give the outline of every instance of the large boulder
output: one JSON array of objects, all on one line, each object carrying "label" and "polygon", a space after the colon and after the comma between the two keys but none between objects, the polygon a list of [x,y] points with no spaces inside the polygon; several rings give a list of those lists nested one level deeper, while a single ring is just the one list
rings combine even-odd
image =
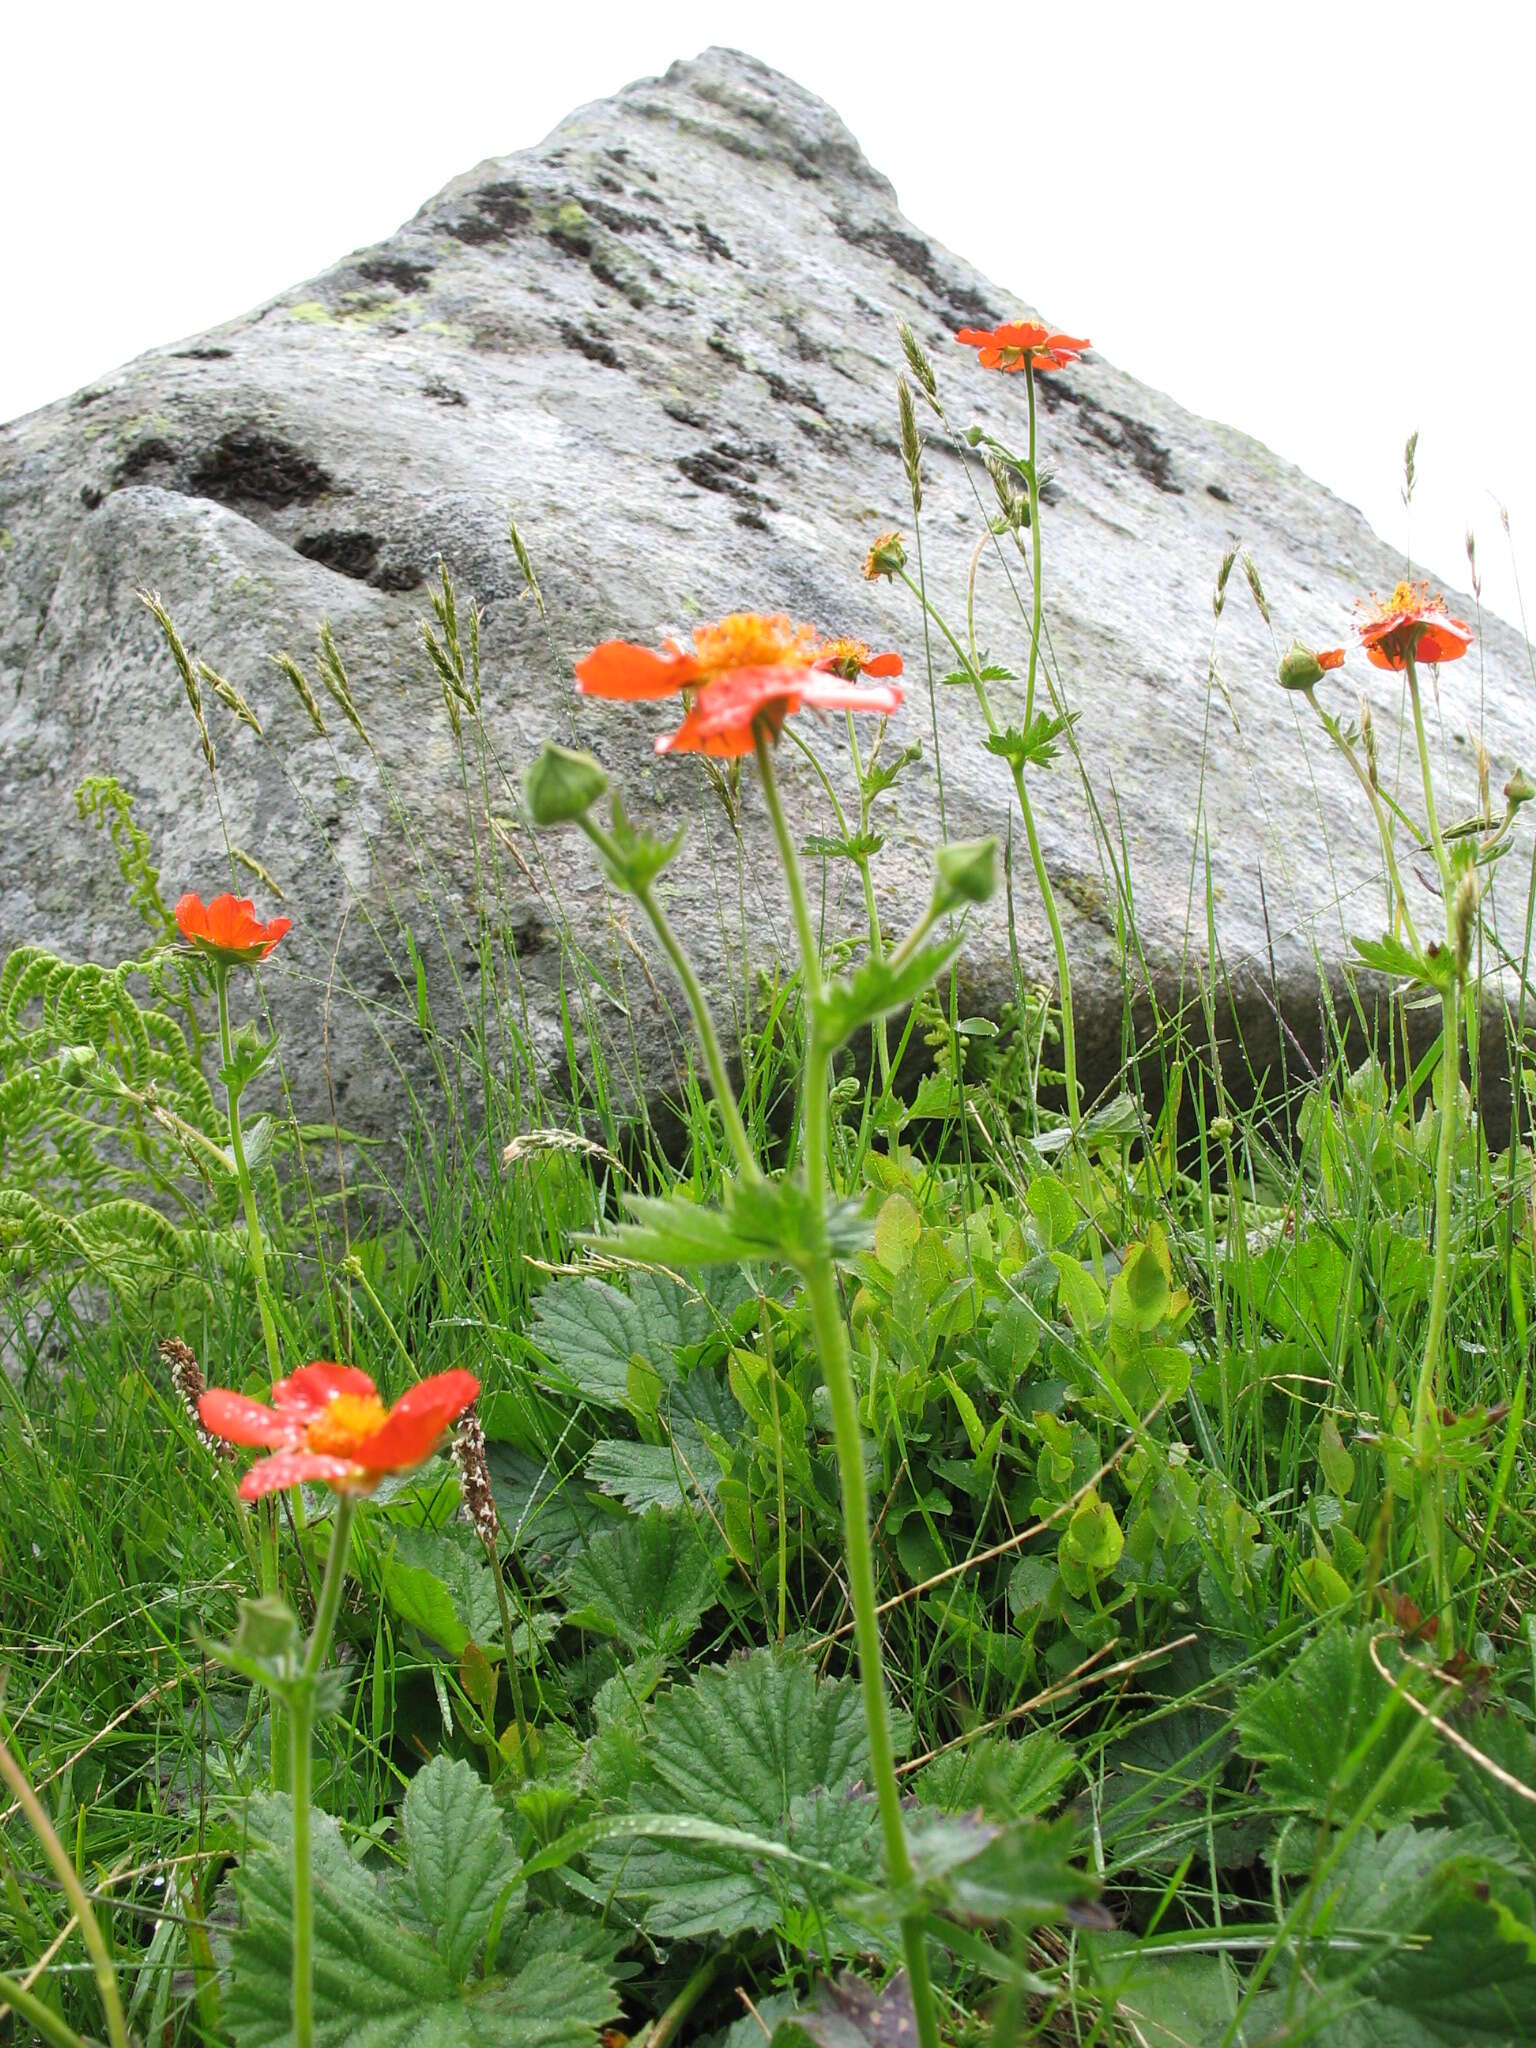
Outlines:
[{"label": "large boulder", "polygon": [[[143,941],[105,848],[75,823],[72,791],[87,774],[115,774],[132,792],[171,893],[227,886],[231,845],[268,870],[296,923],[267,983],[299,1112],[385,1132],[401,1123],[401,1078],[424,1071],[411,925],[439,1033],[476,1016],[487,960],[542,1076],[566,1078],[561,991],[588,1008],[635,1087],[664,1092],[679,1070],[678,1005],[635,917],[607,893],[580,834],[512,832],[516,778],[547,735],[597,749],[641,821],[691,827],[668,900],[712,987],[740,1014],[746,952],[764,965],[789,937],[758,792],[744,777],[739,832],[699,764],[650,754],[665,708],[576,704],[572,655],[614,633],[648,640],[733,608],[779,609],[905,652],[912,689],[899,727],[928,745],[887,820],[880,886],[897,921],[921,902],[940,816],[921,620],[906,593],[858,573],[874,531],[911,522],[897,433],[898,322],[908,321],[937,364],[952,418],[1024,442],[1023,380],[985,375],[951,340],[954,327],[1018,311],[1011,296],[920,233],[832,110],[749,57],[713,50],[569,117],[540,148],[488,162],[450,185],[395,235],[260,309],[0,429],[0,948],[28,938],[102,960]],[[1174,1004],[1195,994],[1212,910],[1224,976],[1220,1028],[1280,1013],[1316,1024],[1319,977],[1347,957],[1347,932],[1380,930],[1383,900],[1371,825],[1345,768],[1273,681],[1275,648],[1236,571],[1212,667],[1212,588],[1223,553],[1241,538],[1259,564],[1279,636],[1340,641],[1357,597],[1395,583],[1402,566],[1352,509],[1243,435],[1195,418],[1097,357],[1041,384],[1048,664],[1074,710],[1081,756],[1036,779],[1042,834],[1074,958],[1086,1071],[1102,1082],[1120,1059],[1125,980],[1117,919],[1128,881],[1136,931],[1129,978]],[[1478,655],[1442,675],[1435,726],[1459,811],[1476,796],[1470,733],[1482,728],[1496,789],[1518,760],[1536,761],[1536,705],[1513,634],[1488,621]],[[930,587],[956,621],[989,481],[978,457],[926,415],[923,548]],[[465,764],[419,631],[438,556],[480,603],[486,750]],[[940,688],[937,721],[949,832],[1006,832],[1012,791],[964,693]],[[173,664],[136,591],[158,588],[194,655],[228,675],[260,714],[263,738],[208,701],[218,760],[210,780]],[[326,699],[323,738],[269,655],[287,647],[309,665],[320,619],[330,619],[371,748]],[[966,955],[967,1001],[996,1009],[1012,988],[1008,924],[1000,903],[975,921]],[[994,657],[1022,669],[1026,632],[996,558],[980,573],[978,636]],[[1048,980],[1052,954],[1027,862],[1015,860],[1016,940],[1028,971]],[[825,800],[802,759],[781,748],[792,806],[808,832],[828,828]],[[531,601],[507,540],[510,512],[530,545],[548,615]],[[834,777],[848,772],[843,734],[817,738]],[[1398,714],[1396,680],[1370,674],[1384,719]],[[857,922],[846,869],[832,870],[845,927]],[[999,714],[1017,717],[1020,691],[998,685]]]}]

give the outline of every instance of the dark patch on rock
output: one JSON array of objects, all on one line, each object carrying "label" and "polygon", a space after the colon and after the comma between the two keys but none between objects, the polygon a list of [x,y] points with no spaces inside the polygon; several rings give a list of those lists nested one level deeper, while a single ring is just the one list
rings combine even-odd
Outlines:
[{"label": "dark patch on rock", "polygon": [[173,352],[177,359],[200,361],[215,361],[229,359],[233,353],[232,349],[219,345],[202,344]]},{"label": "dark patch on rock", "polygon": [[93,511],[99,508],[103,500],[104,494],[99,488],[93,485],[86,485],[81,487],[80,498],[87,511]]},{"label": "dark patch on rock", "polygon": [[621,181],[611,173],[604,170],[599,170],[594,173],[595,181],[604,190],[615,193],[622,193],[625,189]]},{"label": "dark patch on rock", "polygon": [[292,443],[258,429],[228,431],[202,453],[188,480],[193,492],[233,507],[254,503],[276,508],[315,501],[334,489],[334,480],[324,468]]},{"label": "dark patch on rock", "polygon": [[425,580],[424,573],[419,566],[403,560],[384,563],[369,579],[372,586],[382,591],[392,593],[403,593],[419,587]]},{"label": "dark patch on rock", "polygon": [[1160,492],[1182,496],[1184,487],[1172,476],[1172,452],[1157,439],[1151,428],[1131,415],[1105,407],[1079,385],[1061,381],[1051,375],[1036,378],[1036,389],[1045,410],[1053,413],[1068,405],[1076,409],[1082,425],[1095,440],[1128,462]]},{"label": "dark patch on rock", "polygon": [[556,330],[567,347],[604,366],[618,371],[624,368],[623,360],[605,340],[590,331],[576,327],[573,323],[563,319],[556,322]]},{"label": "dark patch on rock", "polygon": [[695,231],[704,250],[711,260],[717,259],[729,262],[734,261],[731,249],[722,237],[703,219],[699,218],[694,222]]},{"label": "dark patch on rock", "polygon": [[625,277],[608,263],[599,252],[593,251],[588,260],[588,266],[595,279],[617,292],[637,311],[650,303],[650,295],[634,279]]},{"label": "dark patch on rock", "polygon": [[378,563],[381,545],[378,538],[365,530],[339,530],[331,529],[300,537],[295,548],[300,555],[337,573],[359,581],[369,581]]},{"label": "dark patch on rock", "polygon": [[107,394],[103,388],[95,387],[87,387],[76,394],[71,402],[74,409],[84,409],[95,403]]},{"label": "dark patch on rock", "polygon": [[701,489],[735,498],[750,504],[773,504],[754,488],[759,479],[759,466],[777,467],[777,452],[770,443],[751,443],[720,440],[708,448],[680,458],[677,465],[682,474]]},{"label": "dark patch on rock", "polygon": [[745,367],[746,359],[742,352],[722,333],[717,330],[708,335],[707,345],[714,354],[738,367]]},{"label": "dark patch on rock", "polygon": [[175,447],[162,436],[152,435],[139,440],[126,452],[118,466],[116,480],[119,485],[136,481],[152,468],[176,463],[178,456]]},{"label": "dark patch on rock", "polygon": [[592,258],[594,245],[592,236],[588,229],[585,209],[581,209],[581,218],[575,217],[574,209],[571,218],[557,221],[545,231],[547,241],[564,254],[586,261]]},{"label": "dark patch on rock", "polygon": [[767,523],[754,504],[738,510],[733,514],[735,523],[745,528],[765,532],[769,531]]},{"label": "dark patch on rock", "polygon": [[474,246],[484,245],[505,239],[505,231],[495,223],[478,214],[472,214],[463,218],[445,223],[445,231],[463,244]]},{"label": "dark patch on rock", "polygon": [[776,372],[760,369],[757,374],[761,376],[771,395],[778,402],[804,407],[824,416],[825,409],[815,391],[806,385],[795,383]]},{"label": "dark patch on rock", "polygon": [[666,415],[681,424],[696,431],[707,431],[712,422],[707,414],[678,400],[663,400],[662,409]]},{"label": "dark patch on rock", "polygon": [[414,292],[423,289],[429,282],[434,272],[431,265],[402,257],[377,257],[364,260],[357,266],[359,275],[371,283],[390,286],[401,292]]},{"label": "dark patch on rock", "polygon": [[1219,503],[1228,504],[1232,502],[1230,494],[1221,483],[1207,483],[1206,490],[1208,495]]},{"label": "dark patch on rock", "polygon": [[580,203],[586,213],[612,232],[622,234],[635,232],[654,233],[670,239],[667,224],[657,216],[632,213],[603,201],[590,197]]},{"label": "dark patch on rock", "polygon": [[461,407],[466,406],[468,402],[464,392],[440,378],[435,377],[430,379],[422,386],[423,394],[443,405]]},{"label": "dark patch on rock", "polygon": [[832,222],[838,235],[851,245],[882,256],[897,268],[923,284],[936,298],[941,315],[952,325],[993,325],[993,317],[984,304],[957,292],[955,281],[945,275],[939,266],[931,243],[925,238],[905,231],[884,220],[860,224],[841,214]]}]

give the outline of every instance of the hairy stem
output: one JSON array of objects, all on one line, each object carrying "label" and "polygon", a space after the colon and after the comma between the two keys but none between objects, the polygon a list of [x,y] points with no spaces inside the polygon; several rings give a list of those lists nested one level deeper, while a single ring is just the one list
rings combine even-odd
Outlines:
[{"label": "hairy stem", "polygon": [[351,1494],[338,1495],[331,1542],[314,1620],[298,1682],[294,1688],[289,1717],[292,1814],[292,2009],[294,2048],[313,2048],[313,1911],[311,1839],[312,1757],[315,1689],[333,1634],[350,1545],[355,1503]]},{"label": "hairy stem", "polygon": [[[911,1885],[914,1872],[905,1834],[884,1676],[861,1434],[846,1326],[838,1296],[834,1262],[826,1241],[827,1167],[827,1087],[831,1050],[821,1036],[816,1020],[822,986],[820,961],[797,852],[780,803],[769,737],[760,726],[756,736],[756,754],[785,877],[802,958],[802,973],[810,1016],[803,1087],[806,1185],[813,1206],[815,1239],[800,1262],[815,1344],[832,1411],[850,1600],[853,1608],[860,1685],[870,1743],[872,1781],[880,1818],[888,1882],[901,1889]],[[925,1914],[904,1916],[900,1930],[921,2048],[939,2048],[937,2013],[925,1939]]]}]

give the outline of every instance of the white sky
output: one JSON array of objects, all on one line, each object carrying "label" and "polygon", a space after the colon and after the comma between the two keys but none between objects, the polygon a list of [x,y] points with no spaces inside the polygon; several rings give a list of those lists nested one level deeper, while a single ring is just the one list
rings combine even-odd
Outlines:
[{"label": "white sky", "polygon": [[482,159],[539,141],[564,113],[716,41],[751,50],[836,105],[914,221],[1127,370],[1200,412],[1250,431],[1358,505],[1399,546],[1410,538],[1399,492],[1405,435],[1420,429],[1412,554],[1465,588],[1464,531],[1475,528],[1486,604],[1515,617],[1514,577],[1496,505],[1504,502],[1536,596],[1536,425],[1530,345],[1536,326],[1531,240],[1536,10],[1521,0],[1431,5],[1403,0],[1230,0],[1223,7],[1150,0],[1009,6],[994,0],[778,0],[750,5],[534,0],[212,5],[15,7],[5,28],[6,112],[0,127],[0,270],[10,314],[0,325],[0,420],[48,402],[149,347],[226,319],[390,232],[448,179]]}]

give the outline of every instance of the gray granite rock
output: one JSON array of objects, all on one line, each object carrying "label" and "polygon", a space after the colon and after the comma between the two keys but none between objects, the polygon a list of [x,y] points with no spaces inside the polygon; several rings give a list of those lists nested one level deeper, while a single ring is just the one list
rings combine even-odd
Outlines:
[{"label": "gray granite rock", "polygon": [[[495,836],[485,817],[512,818],[511,783],[547,734],[595,747],[643,821],[691,824],[669,898],[714,987],[737,1000],[742,906],[750,955],[763,964],[788,936],[758,795],[745,777],[741,845],[698,763],[651,758],[659,707],[577,706],[569,692],[572,655],[610,633],[650,639],[735,607],[782,609],[905,651],[912,687],[901,730],[930,740],[922,625],[905,593],[858,574],[874,531],[911,523],[896,434],[897,321],[907,319],[936,360],[952,416],[1024,441],[1022,382],[983,374],[949,338],[955,325],[1016,312],[1012,297],[903,220],[889,187],[830,109],[748,57],[716,50],[571,116],[540,148],[486,163],[450,185],[393,237],[268,305],[0,430],[0,948],[29,937],[104,960],[140,943],[105,847],[75,823],[71,791],[87,773],[121,777],[157,850],[168,891],[226,886],[225,834],[280,884],[297,927],[267,979],[300,1112],[343,1121],[384,1132],[401,1123],[402,1082],[428,1070],[401,918],[414,927],[443,1044],[478,1004],[483,960],[522,980],[534,1064],[564,1074],[558,991],[601,985],[592,1013],[647,1090],[671,1084],[682,1041],[644,937],[605,892],[579,834]],[[1263,1019],[1271,990],[1299,1028],[1317,1015],[1318,969],[1346,958],[1345,931],[1381,928],[1379,865],[1348,775],[1271,680],[1275,653],[1235,578],[1209,689],[1213,580],[1224,549],[1241,537],[1259,562],[1281,639],[1342,640],[1357,595],[1395,582],[1401,566],[1353,510],[1237,432],[1203,422],[1094,357],[1041,387],[1049,653],[1078,725],[1087,784],[1070,759],[1036,782],[1044,843],[1069,922],[1087,1072],[1102,1083],[1119,1060],[1123,1003],[1114,865],[1127,865],[1141,944],[1132,971],[1176,1002],[1206,955],[1206,851],[1220,952],[1240,1017]],[[1483,721],[1496,790],[1518,759],[1536,765],[1536,703],[1514,635],[1490,622],[1478,654],[1442,675],[1438,711],[1458,810],[1476,794],[1468,731]],[[481,603],[488,768],[468,781],[418,630],[437,556]],[[924,548],[930,586],[957,620],[987,476],[926,417]],[[960,836],[1007,829],[1010,788],[961,692],[940,691],[939,726],[948,827]],[[205,772],[178,679],[135,590],[158,587],[194,653],[234,679],[261,715],[264,740],[211,705],[218,789]],[[932,740],[888,819],[882,886],[896,918],[921,902],[938,816]],[[284,646],[308,659],[320,618],[331,620],[374,751],[331,709],[321,738],[268,656]],[[1012,981],[999,904],[976,924],[965,958],[969,999],[996,1007]],[[1025,634],[995,560],[979,584],[979,639],[1022,669]],[[1045,925],[1024,863],[1015,890],[1019,946],[1031,972],[1050,974]],[[803,761],[782,749],[791,802],[807,831],[827,828],[825,805]],[[507,546],[509,511],[531,545],[549,615],[541,620]],[[487,865],[496,872],[494,927],[482,943],[472,904]],[[1360,668],[1386,721],[1397,717],[1397,683]],[[834,776],[847,769],[841,732],[818,738]],[[560,940],[562,915],[591,962],[576,968]]]}]

